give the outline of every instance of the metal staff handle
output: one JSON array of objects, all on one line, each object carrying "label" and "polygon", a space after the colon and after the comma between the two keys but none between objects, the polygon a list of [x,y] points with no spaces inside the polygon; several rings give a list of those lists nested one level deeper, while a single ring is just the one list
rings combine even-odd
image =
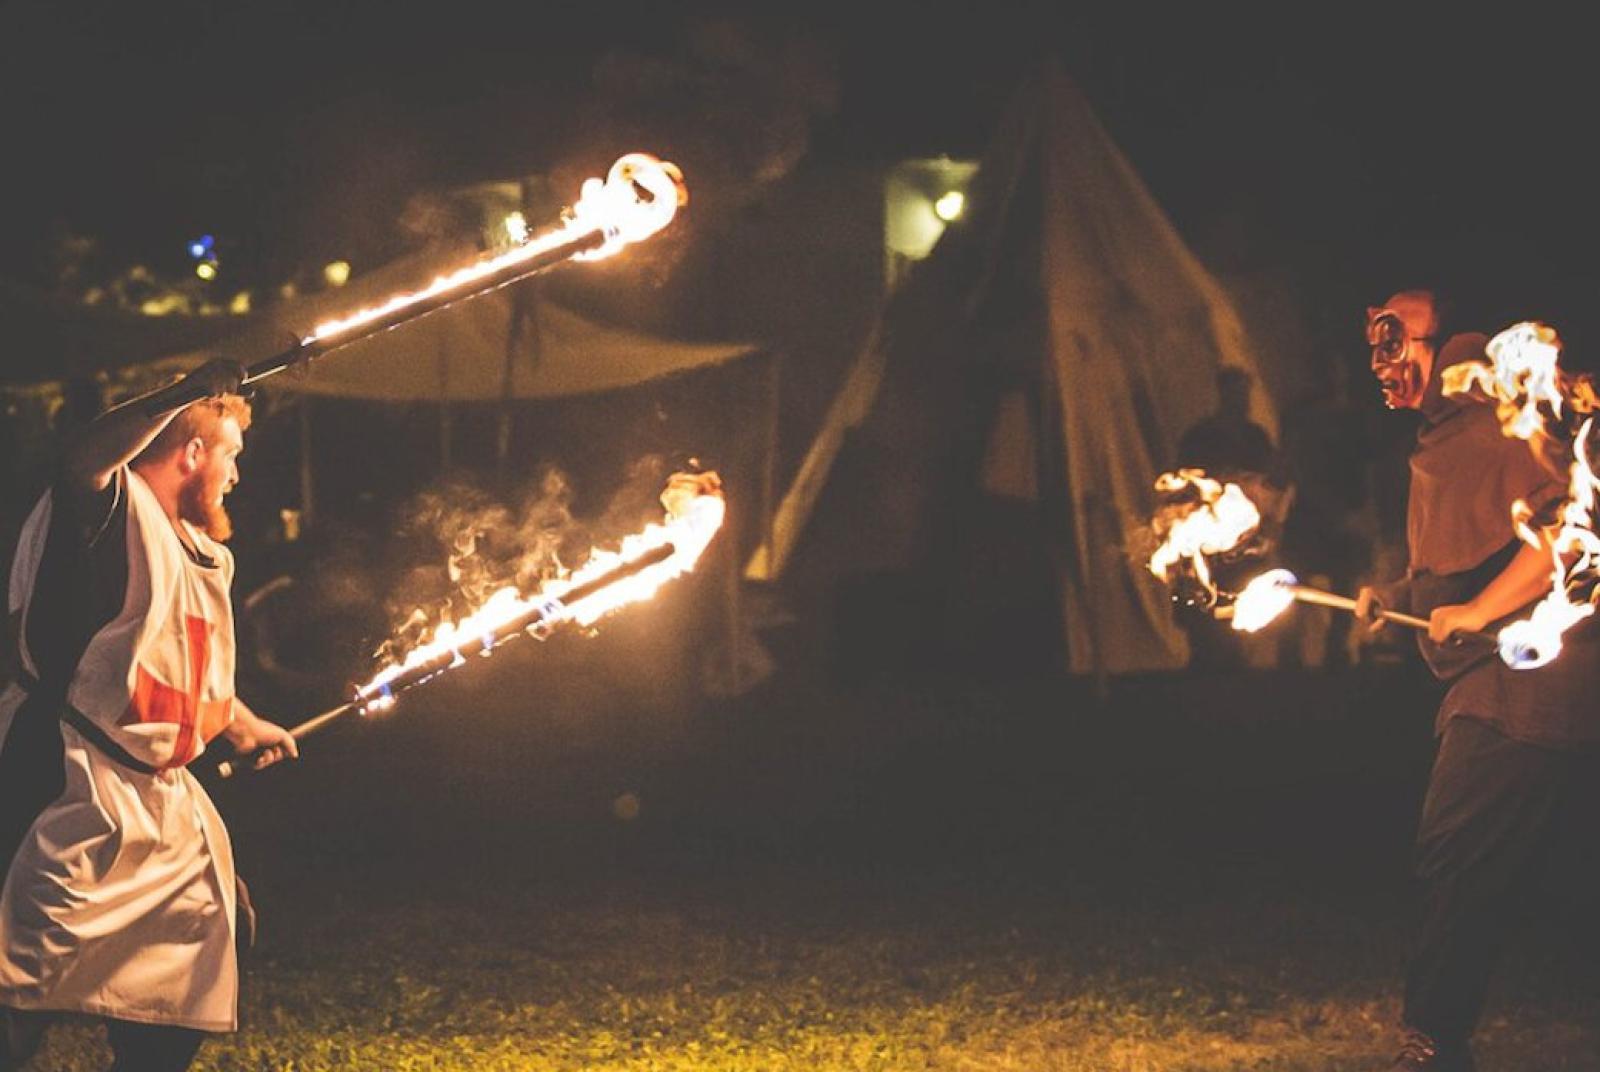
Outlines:
[{"label": "metal staff handle", "polygon": [[[1326,592],[1319,589],[1299,585],[1287,586],[1298,602],[1324,606],[1354,612],[1357,601],[1353,598]],[[1381,619],[1422,631],[1428,630],[1430,624],[1427,619],[1381,608],[1376,614]],[[1499,640],[1494,634],[1481,631],[1459,631],[1451,635],[1464,639],[1482,640],[1497,645]]]},{"label": "metal staff handle", "polygon": [[[305,721],[292,728],[289,732],[292,737],[298,740],[315,732],[356,708],[356,702],[352,701],[341,705]],[[251,767],[240,767],[240,762],[247,757],[242,756],[220,763],[216,769],[219,777],[226,779],[232,777],[239,769],[255,769]]]},{"label": "metal staff handle", "polygon": [[[608,238],[604,229],[597,227],[557,246],[418,301],[400,306],[344,331],[338,331],[325,338],[307,336],[280,353],[250,364],[241,382],[242,387],[251,386],[292,367],[466,300],[506,286],[604,245]],[[207,396],[205,384],[183,380],[146,397],[142,404],[153,417],[177,409]]]},{"label": "metal staff handle", "polygon": [[[569,607],[617,582],[637,574],[672,557],[677,552],[674,543],[663,543],[571,589],[560,596],[541,599],[530,608],[482,635],[468,638],[462,643],[408,669],[380,685],[357,689],[352,700],[299,724],[289,732],[298,741],[352,712],[364,713],[374,701],[385,701],[442,673],[471,655],[484,654],[525,630],[541,636],[566,617]],[[220,778],[229,778],[240,771],[255,768],[241,765],[242,756],[218,764],[217,772]]]},{"label": "metal staff handle", "polygon": [[[1355,612],[1357,601],[1353,598],[1339,595],[1301,585],[1285,586],[1298,602]],[[1379,618],[1420,630],[1426,630],[1429,625],[1428,620],[1416,616],[1381,608],[1376,614]]]}]

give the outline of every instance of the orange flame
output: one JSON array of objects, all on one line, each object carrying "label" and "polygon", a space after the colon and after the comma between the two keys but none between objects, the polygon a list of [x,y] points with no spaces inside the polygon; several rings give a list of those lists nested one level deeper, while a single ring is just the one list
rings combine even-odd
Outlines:
[{"label": "orange flame", "polygon": [[1192,488],[1198,495],[1198,501],[1181,507],[1176,516],[1158,515],[1153,527],[1162,541],[1148,560],[1148,569],[1164,581],[1169,580],[1169,570],[1181,561],[1189,561],[1197,579],[1214,593],[1215,589],[1205,556],[1232,550],[1260,526],[1260,511],[1237,484],[1224,484],[1206,476],[1203,470],[1188,468],[1159,475],[1154,488],[1164,494],[1180,493]]},{"label": "orange flame", "polygon": [[[499,589],[477,610],[458,621],[442,623],[427,641],[408,652],[404,660],[382,669],[372,680],[356,689],[370,711],[382,710],[394,704],[394,697],[381,695],[383,686],[411,668],[454,651],[457,664],[465,661],[459,650],[467,641],[494,636],[499,629],[541,606],[548,612],[539,624],[542,632],[565,620],[587,626],[624,605],[648,600],[668,581],[691,570],[721,526],[726,510],[719,477],[713,473],[674,475],[661,497],[667,518],[623,539],[615,550],[594,549],[583,566],[565,577],[544,583],[537,592],[526,596],[510,586]],[[559,602],[562,594],[667,544],[674,549],[670,556],[569,605]],[[486,643],[484,655],[494,646]]]},{"label": "orange flame", "polygon": [[565,216],[561,226],[496,256],[485,258],[454,272],[438,277],[420,291],[393,296],[382,304],[318,324],[302,341],[306,344],[329,339],[445,293],[464,288],[519,263],[523,263],[593,232],[601,232],[605,241],[596,248],[578,255],[573,259],[593,260],[610,256],[628,245],[645,240],[666,227],[687,198],[681,172],[676,166],[641,152],[622,156],[612,167],[604,181],[591,177],[582,184],[579,200]]}]

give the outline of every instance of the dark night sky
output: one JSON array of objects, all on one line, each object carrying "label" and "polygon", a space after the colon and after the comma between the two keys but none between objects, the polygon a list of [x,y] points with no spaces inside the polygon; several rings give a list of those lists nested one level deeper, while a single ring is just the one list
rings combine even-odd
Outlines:
[{"label": "dark night sky", "polygon": [[[1022,63],[1041,48],[1054,48],[1180,228],[1203,241],[1227,234],[1239,256],[1377,287],[1438,267],[1469,275],[1473,284],[1532,292],[1545,281],[1585,279],[1596,243],[1595,58],[1574,26],[1502,24],[1425,33],[1422,25],[1365,22],[1347,14],[1262,22],[1195,11],[1181,15],[1061,13],[1062,5],[982,5],[935,17],[925,5],[822,6],[765,21],[779,34],[803,28],[836,50],[840,80],[839,108],[813,130],[817,152],[873,155],[979,151]],[[228,230],[258,245],[301,232],[306,217],[351,210],[325,194],[334,185],[376,212],[413,182],[436,181],[507,154],[526,161],[575,134],[563,117],[590,93],[595,59],[609,49],[661,50],[687,10],[716,10],[714,5],[490,5],[472,0],[396,14],[404,5],[293,2],[253,6],[165,0],[155,5],[8,3],[0,19],[0,109],[9,138],[8,270],[24,273],[46,221],[60,218],[132,252],[176,249],[198,230]],[[483,121],[511,116],[505,143],[496,149]],[[359,141],[333,133],[360,126]]]}]

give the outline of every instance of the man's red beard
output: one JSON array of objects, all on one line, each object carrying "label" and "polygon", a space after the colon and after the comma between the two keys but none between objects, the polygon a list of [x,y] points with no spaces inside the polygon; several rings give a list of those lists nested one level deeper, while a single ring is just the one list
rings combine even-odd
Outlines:
[{"label": "man's red beard", "polygon": [[179,514],[182,519],[197,527],[216,542],[226,542],[231,536],[233,531],[230,517],[221,502],[220,487],[209,483],[202,474],[198,474],[182,485],[179,495]]}]

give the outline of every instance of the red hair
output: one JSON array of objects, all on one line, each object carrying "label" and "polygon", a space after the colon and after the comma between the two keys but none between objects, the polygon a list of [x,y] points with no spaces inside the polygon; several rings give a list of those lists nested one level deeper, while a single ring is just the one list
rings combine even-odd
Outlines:
[{"label": "red hair", "polygon": [[225,418],[232,417],[237,423],[241,432],[247,430],[251,421],[251,405],[243,397],[232,394],[198,400],[181,410],[132,462],[136,464],[157,461],[197,437],[209,448],[218,443],[220,424]]}]

